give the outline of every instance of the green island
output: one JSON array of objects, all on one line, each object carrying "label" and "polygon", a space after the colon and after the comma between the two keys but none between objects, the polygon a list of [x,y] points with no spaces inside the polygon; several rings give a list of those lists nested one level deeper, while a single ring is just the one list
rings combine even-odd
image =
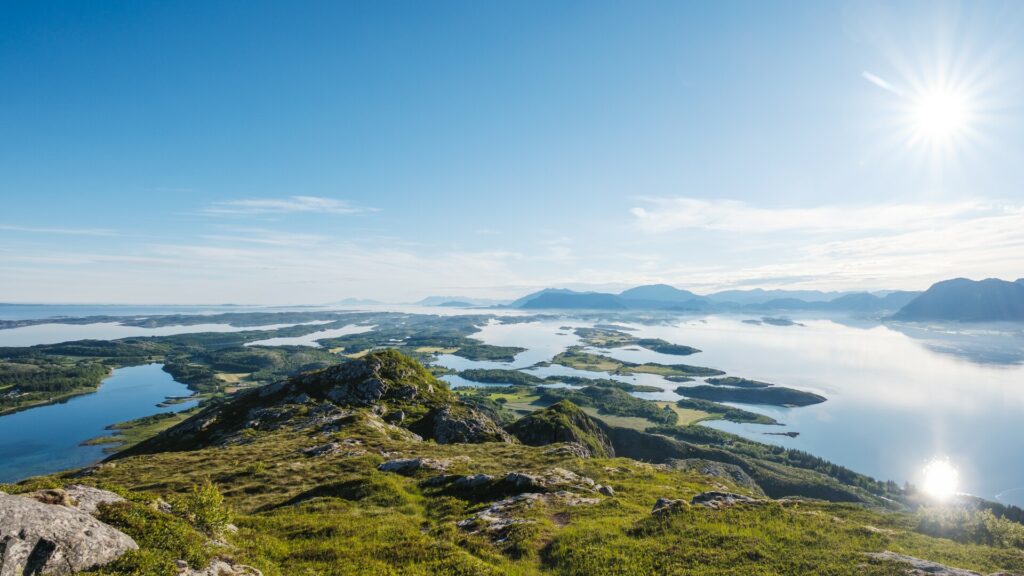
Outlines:
[{"label": "green island", "polygon": [[[183,564],[199,570],[214,560],[257,569],[266,576],[309,574],[489,574],[493,575],[808,574],[875,576],[907,573],[909,561],[925,561],[986,573],[1024,570],[1024,510],[967,497],[932,506],[912,487],[876,480],[802,452],[758,443],[700,426],[663,424],[640,429],[608,425],[565,397],[502,425],[465,399],[477,392],[455,394],[414,359],[395,350],[375,350],[351,361],[292,376],[273,384],[212,399],[189,417],[120,451],[101,465],[0,486],[10,497],[55,498],[77,483],[117,493],[123,500],[97,506],[98,520],[129,535],[139,545],[90,575],[176,574]],[[539,389],[508,386],[510,399]],[[508,411],[508,401],[492,401],[494,411]]]},{"label": "green island", "polygon": [[609,378],[591,378],[576,376],[547,376],[542,378],[520,370],[506,369],[469,369],[458,372],[458,375],[467,380],[483,383],[528,386],[559,383],[574,386],[594,386],[613,387],[629,392],[660,392],[661,388],[653,386],[634,384],[620,381]]},{"label": "green island", "polygon": [[699,385],[695,386],[681,386],[676,389],[676,393],[682,396],[720,402],[734,402],[748,404],[760,404],[782,406],[807,406],[827,401],[825,397],[810,392],[778,386],[751,388],[730,387],[710,385]]},{"label": "green island", "polygon": [[704,380],[707,384],[718,386],[728,386],[740,388],[766,388],[774,385],[772,384],[739,377],[717,377],[715,378],[708,378]]},{"label": "green island", "polygon": [[701,411],[707,414],[707,420],[718,419],[741,423],[749,423],[775,425],[780,424],[774,419],[765,415],[706,400],[691,398],[677,400],[676,405],[682,408]]},{"label": "green island", "polygon": [[622,327],[611,328],[594,326],[596,327],[581,327],[574,330],[575,334],[580,337],[581,341],[590,346],[600,348],[619,348],[636,345],[659,353],[675,355],[688,355],[697,353],[701,350],[692,347],[670,343],[662,339],[650,338],[639,338],[622,331]]},{"label": "green island", "polygon": [[603,372],[618,374],[636,374],[643,373],[677,377],[701,377],[725,375],[723,371],[711,368],[681,364],[668,365],[655,363],[635,363],[618,360],[607,356],[586,352],[582,346],[573,346],[555,356],[548,364],[558,364],[579,370]]}]

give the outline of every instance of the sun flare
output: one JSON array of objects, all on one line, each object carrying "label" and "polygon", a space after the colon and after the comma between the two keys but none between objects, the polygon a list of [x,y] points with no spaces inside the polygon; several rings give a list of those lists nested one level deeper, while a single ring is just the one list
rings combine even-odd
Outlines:
[{"label": "sun flare", "polygon": [[970,105],[965,95],[955,90],[948,88],[934,88],[923,92],[914,99],[911,111],[911,119],[915,132],[923,139],[931,140],[952,138],[963,132],[968,126],[970,114]]},{"label": "sun flare", "polygon": [[945,499],[955,494],[958,488],[959,480],[959,471],[946,459],[935,459],[925,466],[923,470],[923,482],[922,489],[930,496],[937,499]]}]

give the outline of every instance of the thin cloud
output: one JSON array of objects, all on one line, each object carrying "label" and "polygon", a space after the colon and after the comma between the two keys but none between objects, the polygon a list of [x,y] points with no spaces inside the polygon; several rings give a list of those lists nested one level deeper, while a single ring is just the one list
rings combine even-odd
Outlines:
[{"label": "thin cloud", "polygon": [[286,198],[271,199],[249,199],[215,202],[202,209],[201,213],[212,216],[237,216],[296,213],[317,213],[345,215],[378,211],[376,208],[357,206],[346,200],[312,196],[291,196]]},{"label": "thin cloud", "polygon": [[649,206],[630,209],[636,224],[643,232],[663,233],[689,229],[752,233],[793,232],[802,233],[833,233],[837,232],[902,231],[932,226],[939,223],[1003,212],[1009,208],[975,202],[937,203],[910,203],[867,206],[852,206],[840,205],[805,208],[784,208],[760,207],[736,200],[710,200],[691,198],[643,198]]},{"label": "thin cloud", "polygon": [[120,234],[117,231],[108,229],[90,229],[68,228],[30,227],[24,226],[0,224],[0,230],[5,231],[45,234],[73,235],[84,236],[116,236]]},{"label": "thin cloud", "polygon": [[903,96],[903,92],[882,78],[867,71],[862,71],[862,77],[869,82],[882,89],[892,93],[898,96]]}]

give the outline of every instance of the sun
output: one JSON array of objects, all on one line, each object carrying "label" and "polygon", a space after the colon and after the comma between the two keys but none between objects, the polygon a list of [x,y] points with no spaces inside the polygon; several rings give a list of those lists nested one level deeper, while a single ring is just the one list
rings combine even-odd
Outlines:
[{"label": "sun", "polygon": [[959,471],[946,459],[933,459],[923,470],[923,483],[922,488],[924,492],[935,499],[944,500],[954,495],[958,489],[959,479]]},{"label": "sun", "polygon": [[910,122],[915,135],[920,139],[927,141],[950,141],[968,130],[971,113],[971,106],[968,98],[964,93],[948,87],[933,87],[918,94],[912,99],[910,107]]}]

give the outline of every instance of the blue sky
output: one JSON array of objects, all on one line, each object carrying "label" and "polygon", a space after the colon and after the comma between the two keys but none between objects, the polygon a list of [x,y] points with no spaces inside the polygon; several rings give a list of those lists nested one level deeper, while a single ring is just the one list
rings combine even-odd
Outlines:
[{"label": "blue sky", "polygon": [[[815,2],[803,2],[3,2],[0,12],[0,301],[47,302],[318,303],[352,296],[405,301],[432,294],[507,297],[548,285],[602,289],[662,281],[701,292],[734,287],[853,289],[920,288],[946,277],[1024,276],[1024,33],[1024,5],[1012,2]],[[935,94],[955,96],[956,106],[928,115]]]}]

